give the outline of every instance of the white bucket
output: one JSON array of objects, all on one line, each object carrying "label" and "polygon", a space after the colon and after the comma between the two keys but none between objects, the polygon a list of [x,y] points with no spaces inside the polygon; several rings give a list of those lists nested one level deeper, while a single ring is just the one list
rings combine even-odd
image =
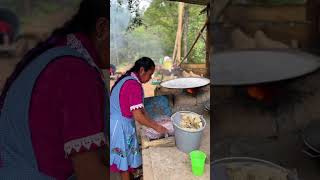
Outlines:
[{"label": "white bucket", "polygon": [[188,131],[180,127],[179,125],[182,118],[181,117],[181,113],[192,113],[198,115],[200,115],[199,114],[189,111],[180,111],[178,112],[177,112],[171,116],[171,119],[173,123],[175,138],[177,148],[183,152],[188,153],[194,150],[198,150],[200,146],[201,139],[203,131],[206,125],[206,122],[202,115],[200,118],[203,124],[203,127],[193,131]]}]

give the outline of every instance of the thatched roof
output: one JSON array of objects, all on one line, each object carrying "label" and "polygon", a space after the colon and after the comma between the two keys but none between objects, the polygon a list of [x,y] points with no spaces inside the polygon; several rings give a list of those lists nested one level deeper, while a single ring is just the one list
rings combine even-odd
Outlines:
[{"label": "thatched roof", "polygon": [[187,3],[192,4],[203,5],[207,5],[209,2],[209,0],[167,0],[170,1],[174,1]]}]

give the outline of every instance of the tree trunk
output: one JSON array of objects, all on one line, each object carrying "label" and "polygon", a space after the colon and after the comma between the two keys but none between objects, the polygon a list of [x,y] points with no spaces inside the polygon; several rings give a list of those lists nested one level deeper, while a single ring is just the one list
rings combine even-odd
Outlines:
[{"label": "tree trunk", "polygon": [[[188,34],[189,18],[189,6],[186,5],[185,8],[184,18],[183,23],[184,21],[183,26],[184,24],[183,31],[183,41],[184,51],[183,55],[184,53],[183,57],[186,57],[187,56],[188,50]],[[186,62],[188,62],[188,58],[186,58],[185,61]]]}]

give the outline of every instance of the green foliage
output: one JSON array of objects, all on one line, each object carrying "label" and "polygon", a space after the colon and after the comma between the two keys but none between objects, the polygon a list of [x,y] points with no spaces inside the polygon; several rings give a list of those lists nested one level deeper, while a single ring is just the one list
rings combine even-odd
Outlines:
[{"label": "green foliage", "polygon": [[[154,34],[158,37],[161,37],[160,42],[162,46],[165,55],[173,56],[172,55],[174,48],[178,22],[178,3],[174,2],[170,2],[162,0],[154,0],[144,14],[143,18],[143,22],[145,26],[145,33],[150,33]],[[197,35],[201,29],[204,23],[206,18],[206,14],[200,14],[204,7],[205,6],[191,5],[186,4],[189,8],[189,14],[188,37],[188,50],[191,47]],[[192,63],[203,63],[205,59],[205,42],[202,40],[200,38],[188,58],[188,61]]]},{"label": "green foliage", "polygon": [[171,55],[172,53],[175,41],[178,21],[178,3],[174,2],[169,2],[161,0],[154,0],[144,14],[143,19],[143,21],[145,25],[145,32],[147,33],[151,33],[158,37],[161,37],[161,41],[160,43],[162,46],[164,51],[167,55]]},{"label": "green foliage", "polygon": [[[132,62],[141,57],[142,56],[147,56],[157,61],[165,56],[172,56],[176,37],[178,21],[178,3],[164,0],[153,0],[148,8],[144,12],[140,11],[138,12],[139,17],[137,17],[137,13],[132,13],[132,9],[124,4],[124,0],[118,0],[116,9],[116,4],[111,4],[111,63],[118,65],[127,62]],[[188,37],[188,48],[190,49],[198,33],[201,29],[207,16],[199,13],[204,9],[204,6],[188,5],[190,10]],[[188,61],[192,63],[203,63],[205,59],[205,42],[200,38],[198,42],[189,56]],[[128,28],[124,28],[127,24]]]},{"label": "green foliage", "polygon": [[[196,38],[196,37],[200,31],[204,24],[206,19],[206,15],[204,14],[200,14],[204,7],[202,6],[196,6],[194,5],[189,7],[190,14],[189,21],[188,40],[188,49],[190,49]],[[200,38],[192,51],[188,59],[189,63],[204,63],[205,61],[206,50],[205,41],[200,36]],[[206,37],[206,31],[204,31],[202,35],[204,36],[202,37]]]}]

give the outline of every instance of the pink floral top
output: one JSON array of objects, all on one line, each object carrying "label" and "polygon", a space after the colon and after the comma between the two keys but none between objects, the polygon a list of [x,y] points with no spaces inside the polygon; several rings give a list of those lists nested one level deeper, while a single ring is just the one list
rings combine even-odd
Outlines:
[{"label": "pink floral top", "polygon": [[[105,87],[101,80],[101,74],[82,60],[72,57],[63,57],[48,65],[40,75],[34,88],[30,106],[30,125],[32,141],[34,150],[40,171],[59,180],[64,180],[73,174],[73,168],[70,156],[76,153],[87,151],[92,151],[104,145],[106,141],[103,131],[104,127],[104,109]],[[76,34],[77,39],[79,39],[84,48],[95,61],[98,57],[93,45],[89,39],[84,34]],[[65,37],[56,44],[60,46],[66,45],[67,41]]]}]

